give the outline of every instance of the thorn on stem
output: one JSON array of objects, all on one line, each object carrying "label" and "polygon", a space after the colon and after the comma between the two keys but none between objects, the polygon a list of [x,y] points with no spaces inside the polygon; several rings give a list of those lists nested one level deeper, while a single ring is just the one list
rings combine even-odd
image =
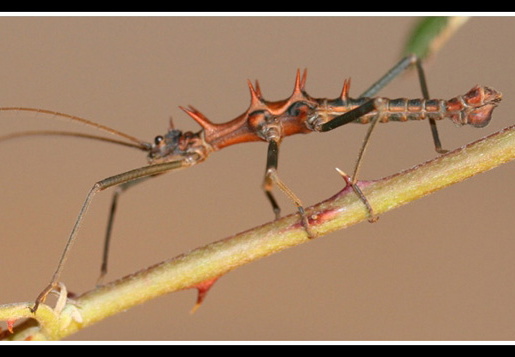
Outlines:
[{"label": "thorn on stem", "polygon": [[345,172],[338,168],[335,168],[336,170],[342,177],[345,181],[346,183],[346,187],[351,187],[352,185],[352,181],[350,176],[345,173]]},{"label": "thorn on stem", "polygon": [[7,329],[11,334],[14,333],[13,326],[14,328],[14,323],[19,319],[17,318],[11,318],[6,321],[7,323]]},{"label": "thorn on stem", "polygon": [[207,294],[207,293],[214,283],[217,281],[218,277],[202,282],[201,283],[194,286],[192,286],[198,290],[197,300],[196,303],[193,307],[190,312],[191,313],[193,314],[202,304]]},{"label": "thorn on stem", "polygon": [[335,168],[338,173],[342,176],[346,183],[346,186],[344,190],[351,189],[353,190],[365,205],[369,216],[368,221],[371,223],[376,223],[379,218],[374,212],[374,211],[368,200],[362,192],[357,183],[353,182],[352,178],[340,169],[339,168]]}]

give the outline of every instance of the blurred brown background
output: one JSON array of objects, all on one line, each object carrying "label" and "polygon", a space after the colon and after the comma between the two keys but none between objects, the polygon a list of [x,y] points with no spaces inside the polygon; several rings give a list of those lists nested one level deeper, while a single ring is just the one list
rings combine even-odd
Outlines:
[{"label": "blurred brown background", "polygon": [[[513,340],[515,336],[515,242],[512,225],[514,203],[513,164],[508,164],[383,215],[377,224],[360,224],[238,269],[218,281],[197,313],[189,314],[197,294],[193,290],[167,295],[83,330],[67,340],[167,340],[174,341],[217,340],[253,341],[262,340]],[[246,80],[259,79],[265,98],[272,100],[285,99],[292,91],[296,69],[308,68],[307,92],[316,97],[336,97],[346,76],[352,78],[351,95],[357,96],[398,61],[407,35],[417,19],[411,17],[4,17],[0,18],[0,105],[44,108],[82,116],[149,141],[167,129],[169,115],[182,130],[199,129],[177,106],[192,104],[215,122],[227,121],[242,113],[250,102]],[[68,138],[29,138],[0,145],[1,303],[32,301],[50,278],[85,195],[96,180],[146,164],[144,154],[127,148]],[[122,197],[115,227],[108,279],[115,279],[147,266],[271,220],[274,216],[261,190],[266,158],[266,144],[256,143],[225,148],[199,166],[161,177],[136,187]],[[466,93],[475,84],[490,85],[504,93],[504,100],[486,129],[458,128],[446,121],[439,126],[444,147],[452,149],[513,124],[515,81],[514,47],[515,19],[510,17],[480,17],[471,19],[425,67],[431,96],[440,99]],[[286,139],[281,147],[279,174],[309,206],[339,191],[343,184],[334,167],[350,172],[367,127],[350,125],[326,134],[299,135]],[[427,122],[379,125],[366,156],[361,179],[380,178],[436,156]],[[99,271],[102,243],[111,193],[99,193],[86,218],[62,278],[69,290],[80,293],[93,288]],[[0,133],[42,128],[90,130],[79,125],[28,114],[0,114]],[[380,94],[391,97],[421,97],[417,79],[413,72],[395,81]],[[294,212],[294,207],[278,192],[284,214]]]}]

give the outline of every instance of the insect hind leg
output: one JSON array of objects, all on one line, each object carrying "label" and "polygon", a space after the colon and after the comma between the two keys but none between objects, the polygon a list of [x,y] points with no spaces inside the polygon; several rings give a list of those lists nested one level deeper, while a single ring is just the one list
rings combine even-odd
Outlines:
[{"label": "insect hind leg", "polygon": [[[371,97],[375,95],[395,78],[415,64],[422,94],[424,99],[430,99],[427,83],[421,60],[416,54],[410,54],[403,58],[382,77],[366,90],[358,97]],[[442,147],[435,119],[429,117],[429,122],[435,149],[435,151],[441,154],[445,153],[449,150],[442,149]]]},{"label": "insect hind leg", "polygon": [[346,181],[352,188],[365,205],[367,209],[369,217],[369,222],[374,222],[378,219],[370,203],[357,184],[357,176],[362,160],[365,151],[370,140],[370,137],[375,127],[379,122],[382,115],[383,115],[385,103],[382,98],[373,98],[364,103],[360,106],[335,118],[328,122],[320,126],[319,130],[323,132],[328,131],[345,124],[352,122],[361,117],[371,112],[376,111],[377,113],[374,117],[365,137],[356,162],[352,178],[348,178],[347,174],[342,175]]}]

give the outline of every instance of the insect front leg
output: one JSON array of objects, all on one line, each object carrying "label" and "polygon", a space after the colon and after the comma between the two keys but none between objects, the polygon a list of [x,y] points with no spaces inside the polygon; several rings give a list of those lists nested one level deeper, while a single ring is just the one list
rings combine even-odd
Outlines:
[{"label": "insect front leg", "polygon": [[302,224],[310,238],[314,238],[315,234],[311,231],[308,219],[301,201],[295,194],[279,177],[277,172],[279,139],[272,138],[269,142],[265,175],[263,186],[265,193],[271,203],[277,220],[280,216],[280,209],[273,195],[272,190],[274,184],[295,204],[301,217]]},{"label": "insect front leg", "polygon": [[104,241],[104,245],[102,257],[102,261],[100,273],[99,277],[97,281],[97,285],[101,285],[103,279],[107,273],[108,262],[109,250],[114,222],[114,219],[118,204],[118,200],[121,194],[131,187],[148,179],[155,176],[147,176],[149,177],[144,177],[121,184],[116,187],[114,191],[111,203],[105,237]]},{"label": "insect front leg", "polygon": [[109,177],[95,183],[89,192],[80,210],[77,218],[61,255],[56,269],[52,277],[50,282],[47,286],[37,297],[33,306],[30,310],[35,314],[40,304],[44,302],[48,294],[53,290],[59,286],[59,279],[64,267],[70,251],[73,244],[76,240],[80,226],[93,199],[97,193],[110,187],[116,186],[144,178],[154,176],[172,170],[178,169],[193,165],[185,160],[180,160],[150,165],[146,166]]}]

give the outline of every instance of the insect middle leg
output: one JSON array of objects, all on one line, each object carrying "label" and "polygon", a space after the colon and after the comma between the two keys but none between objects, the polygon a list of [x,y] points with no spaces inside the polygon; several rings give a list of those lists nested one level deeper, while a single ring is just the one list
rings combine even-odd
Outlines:
[{"label": "insect middle leg", "polygon": [[315,235],[310,228],[309,221],[301,201],[295,194],[279,177],[277,171],[278,157],[279,139],[272,138],[274,139],[270,139],[268,148],[266,169],[263,187],[265,193],[271,204],[277,219],[280,217],[280,208],[272,193],[273,184],[275,184],[296,206],[301,217],[301,221],[307,233],[309,238],[314,238]]}]

